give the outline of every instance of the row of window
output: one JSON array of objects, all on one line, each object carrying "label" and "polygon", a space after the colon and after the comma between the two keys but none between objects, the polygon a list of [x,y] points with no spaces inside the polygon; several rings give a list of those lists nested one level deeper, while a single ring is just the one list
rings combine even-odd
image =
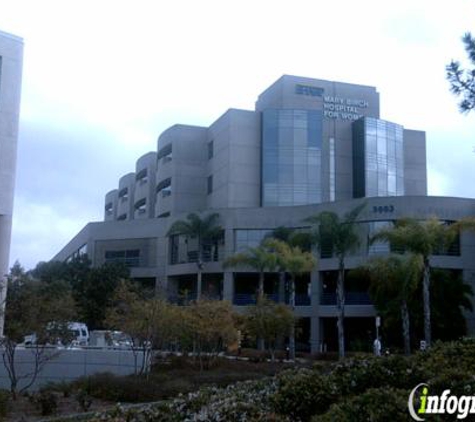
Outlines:
[{"label": "row of window", "polygon": [[104,255],[106,263],[121,263],[129,267],[139,267],[141,263],[140,258],[140,249],[132,249],[128,250],[113,250],[105,251],[105,255]]}]

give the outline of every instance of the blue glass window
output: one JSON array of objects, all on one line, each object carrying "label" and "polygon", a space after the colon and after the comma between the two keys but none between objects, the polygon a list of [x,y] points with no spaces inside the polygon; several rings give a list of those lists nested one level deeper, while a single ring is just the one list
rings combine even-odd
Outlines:
[{"label": "blue glass window", "polygon": [[291,109],[275,110],[271,109],[262,112],[262,205],[267,206],[301,205],[305,204],[318,203],[322,202],[321,173],[321,156],[323,117],[321,111],[309,110],[295,110]]}]

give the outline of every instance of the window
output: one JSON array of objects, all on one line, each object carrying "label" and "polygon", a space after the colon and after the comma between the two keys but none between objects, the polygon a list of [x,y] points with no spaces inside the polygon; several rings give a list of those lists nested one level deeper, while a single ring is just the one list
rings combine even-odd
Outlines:
[{"label": "window", "polygon": [[158,216],[157,218],[165,218],[170,216],[170,212],[165,212],[159,215]]},{"label": "window", "polygon": [[354,197],[396,196],[404,195],[404,168],[403,145],[403,129],[400,125],[370,117],[365,117],[353,123],[353,147],[356,152],[353,159],[354,171]]},{"label": "window", "polygon": [[87,244],[83,244],[78,250],[78,256],[85,255],[87,255]]},{"label": "window", "polygon": [[329,142],[330,155],[329,170],[330,194],[330,201],[335,201],[335,192],[336,188],[335,181],[335,167],[336,169],[335,162],[335,139],[330,137]]},{"label": "window", "polygon": [[148,179],[147,169],[142,169],[136,176],[136,182],[137,182],[142,185],[143,184],[147,183]]},{"label": "window", "polygon": [[113,211],[113,204],[114,203],[111,202],[107,203],[105,207],[105,212],[106,210],[107,215],[111,215]]},{"label": "window", "polygon": [[237,229],[234,231],[235,245],[235,251],[237,252],[245,250],[249,247],[255,247],[259,246],[264,238],[272,233],[273,229]]},{"label": "window", "polygon": [[128,199],[128,187],[121,189],[118,195],[119,199],[123,202],[127,201]]},{"label": "window", "polygon": [[207,179],[207,193],[210,194],[212,193],[213,189],[213,177],[211,174]]},{"label": "window", "polygon": [[160,160],[161,158],[162,162],[163,164],[172,160],[172,144],[168,144],[159,150],[157,156],[157,164]]},{"label": "window", "polygon": [[214,142],[212,139],[208,144],[208,159],[209,159],[213,158],[214,154]]},{"label": "window", "polygon": [[123,250],[105,251],[105,263],[122,263],[129,267],[136,267],[140,266],[140,249],[133,249],[131,250]]},{"label": "window", "polygon": [[146,198],[143,198],[141,199],[135,203],[134,207],[138,214],[142,214],[146,212]]},{"label": "window", "polygon": [[169,178],[162,180],[157,186],[157,195],[159,195],[163,198],[171,195],[171,178]]},{"label": "window", "polygon": [[272,206],[301,205],[322,202],[322,161],[321,157],[323,126],[323,116],[322,111],[290,109],[279,110],[267,109],[262,114],[262,163],[261,168],[262,198],[261,196],[262,206]]}]

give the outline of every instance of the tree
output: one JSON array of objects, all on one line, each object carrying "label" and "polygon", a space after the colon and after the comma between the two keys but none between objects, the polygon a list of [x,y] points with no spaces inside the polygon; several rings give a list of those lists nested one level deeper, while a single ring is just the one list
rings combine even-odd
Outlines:
[{"label": "tree", "polygon": [[71,290],[77,305],[79,318],[85,322],[90,329],[102,328],[104,323],[105,315],[105,311],[110,302],[116,288],[121,280],[129,280],[130,270],[123,263],[106,263],[99,267],[91,267],[91,262],[85,253],[67,262],[54,261],[38,263],[34,270],[31,271],[31,275],[43,284],[57,287],[64,286]]},{"label": "tree", "polygon": [[357,219],[364,208],[366,204],[362,203],[346,214],[341,219],[338,214],[329,211],[325,211],[310,217],[305,220],[315,227],[313,232],[314,242],[321,253],[328,247],[336,256],[338,260],[337,301],[337,321],[338,333],[339,357],[343,358],[345,354],[344,325],[345,303],[345,262],[347,255],[355,250],[360,245],[360,238],[357,231]]},{"label": "tree", "polygon": [[205,258],[204,256],[205,248],[209,247],[219,239],[222,234],[222,227],[218,225],[219,217],[219,213],[211,213],[202,218],[197,213],[190,213],[185,220],[178,220],[174,222],[167,232],[167,236],[178,235],[182,235],[192,239],[197,239],[198,254],[197,261],[197,299],[201,299],[202,279],[202,272],[204,265]]},{"label": "tree", "polygon": [[[5,329],[4,336],[1,340],[3,363],[10,379],[10,390],[15,399],[20,382],[25,383],[19,391],[25,391],[33,384],[46,363],[58,355],[58,350],[50,351],[47,346],[61,341],[66,344],[70,337],[70,333],[68,329],[68,322],[75,319],[75,307],[71,292],[67,285],[63,282],[45,283],[34,281],[29,274],[25,273],[21,266],[16,264],[12,269],[8,277],[8,289],[5,313]],[[36,336],[36,341],[27,349],[31,354],[33,361],[32,372],[19,374],[17,370],[16,357],[19,343],[23,343],[25,336],[30,334]]]},{"label": "tree", "polygon": [[402,321],[402,329],[404,345],[404,350],[406,355],[410,355],[410,318],[409,303],[416,293],[420,280],[423,268],[423,263],[421,255],[409,254],[411,255],[398,255],[394,254],[389,256],[374,259],[369,262],[367,266],[370,274],[370,287],[369,291],[373,302],[379,313],[383,317],[383,321],[398,313]]},{"label": "tree", "polygon": [[391,249],[401,251],[408,251],[422,256],[424,269],[423,270],[423,282],[422,287],[423,291],[424,325],[424,335],[427,347],[431,346],[431,320],[430,297],[430,285],[431,281],[430,276],[431,267],[430,262],[430,256],[451,244],[455,238],[458,232],[457,227],[448,225],[441,222],[434,217],[425,221],[419,221],[411,218],[401,219],[396,221],[394,227],[383,228],[372,237],[371,241],[386,241],[390,243]]},{"label": "tree", "polygon": [[130,270],[122,264],[116,263],[107,263],[97,268],[90,268],[86,273],[74,280],[72,286],[74,298],[78,306],[78,312],[81,319],[87,324],[90,329],[94,329],[103,328],[106,315],[106,309],[111,303],[114,292],[121,280],[129,280]]},{"label": "tree", "polygon": [[[269,239],[265,241],[265,245],[270,249],[275,251],[278,259],[279,267],[285,270],[290,276],[290,284],[289,288],[290,292],[289,304],[292,311],[295,309],[295,281],[297,276],[311,272],[314,268],[317,262],[310,252],[304,252],[297,246],[291,246],[284,242],[277,240]],[[289,342],[290,358],[295,360],[295,325],[293,324],[290,331]]]},{"label": "tree", "polygon": [[291,308],[284,304],[277,304],[271,300],[264,298],[258,301],[256,305],[249,308],[245,321],[245,327],[250,334],[263,339],[271,356],[271,360],[275,361],[275,351],[279,337],[290,335],[291,330],[295,323],[293,313]]},{"label": "tree", "polygon": [[[151,363],[153,351],[162,347],[178,336],[175,322],[180,319],[176,312],[174,306],[156,296],[148,297],[135,286],[129,282],[121,281],[112,298],[112,302],[106,313],[106,325],[113,329],[123,331],[131,337],[131,349],[134,354],[136,363],[135,368],[136,373],[148,373]],[[141,364],[137,366],[137,360],[140,355],[142,356]]]},{"label": "tree", "polygon": [[183,346],[191,347],[195,357],[197,357],[200,365],[200,370],[209,368],[211,363],[215,360],[219,352],[223,350],[227,346],[237,341],[238,336],[237,332],[235,315],[231,304],[227,301],[221,301],[205,300],[201,299],[191,303],[190,306],[181,308],[182,314],[182,329],[180,341]]},{"label": "tree", "polygon": [[467,321],[463,311],[473,312],[472,300],[473,292],[472,287],[464,282],[461,272],[442,269],[433,269],[431,275],[431,305],[434,324],[432,328],[434,338],[444,341],[451,341],[459,339],[467,334]]},{"label": "tree", "polygon": [[257,301],[264,297],[264,279],[266,271],[273,271],[277,266],[277,258],[276,254],[272,252],[263,244],[257,247],[249,247],[243,252],[237,253],[226,259],[223,263],[224,268],[229,267],[244,266],[253,268],[259,272],[259,281],[257,293]]},{"label": "tree", "polygon": [[475,108],[475,38],[469,33],[465,33],[462,39],[464,46],[468,56],[471,68],[464,69],[459,61],[452,60],[446,67],[446,73],[450,86],[451,91],[457,96],[462,96],[462,99],[459,104],[459,108],[462,113],[467,113]]}]

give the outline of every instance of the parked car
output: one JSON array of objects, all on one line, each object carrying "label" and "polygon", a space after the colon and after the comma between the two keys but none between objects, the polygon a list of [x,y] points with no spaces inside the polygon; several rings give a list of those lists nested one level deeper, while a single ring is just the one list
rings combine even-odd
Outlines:
[{"label": "parked car", "polygon": [[123,349],[129,349],[133,346],[131,337],[127,334],[121,331],[101,330],[92,330],[90,334],[89,346],[96,347],[104,348]]}]

